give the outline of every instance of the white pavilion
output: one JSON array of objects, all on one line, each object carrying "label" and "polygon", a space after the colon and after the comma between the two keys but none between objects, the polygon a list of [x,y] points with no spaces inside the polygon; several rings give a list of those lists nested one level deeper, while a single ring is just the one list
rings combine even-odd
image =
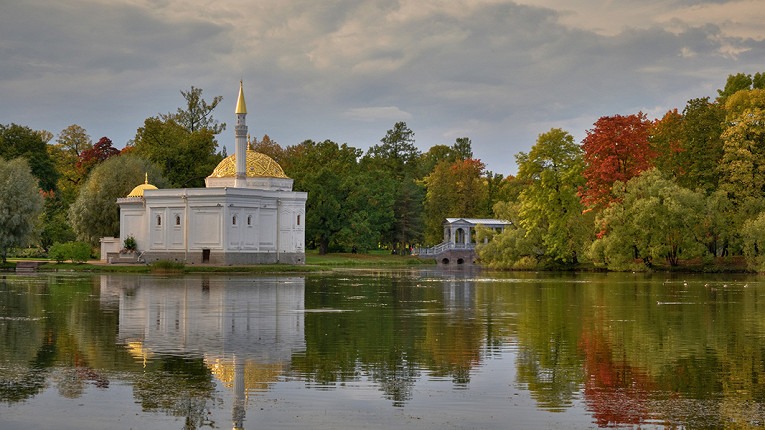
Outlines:
[{"label": "white pavilion", "polygon": [[279,164],[269,157],[249,149],[246,119],[247,111],[241,81],[236,108],[235,154],[223,159],[206,180],[206,188],[158,189],[146,181],[134,188],[128,196],[117,200],[120,210],[120,229],[119,246],[131,235],[136,241],[139,260],[148,263],[161,260],[179,261],[188,264],[211,264],[240,265],[282,263],[305,264],[305,210],[307,193],[292,191],[293,180],[287,177]]}]

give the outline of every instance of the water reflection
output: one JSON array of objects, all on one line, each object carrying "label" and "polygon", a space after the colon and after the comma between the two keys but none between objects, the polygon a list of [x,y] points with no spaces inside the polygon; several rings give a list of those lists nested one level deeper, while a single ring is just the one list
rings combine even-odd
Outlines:
[{"label": "water reflection", "polygon": [[[444,427],[503,428],[510,422],[524,428],[572,427],[756,428],[765,425],[765,319],[763,313],[765,286],[753,278],[744,279],[707,277],[676,280],[627,274],[583,275],[453,273],[419,270],[396,272],[359,272],[301,277],[64,275],[8,276],[0,281],[0,400],[8,405],[0,419],[2,429],[25,428],[29,420],[45,420],[47,407],[61,420],[59,428],[87,428],[76,416],[100,417],[105,421],[130,415],[127,426],[144,428],[297,427],[311,428],[376,427],[440,428]],[[104,407],[98,407],[100,399],[114,399]]]},{"label": "water reflection", "polygon": [[[128,346],[131,354],[145,363],[156,355],[183,357],[184,362],[197,357],[202,358],[209,371],[234,393],[232,419],[235,429],[243,428],[246,406],[246,393],[255,390],[264,390],[288,369],[292,355],[305,349],[304,334],[304,279],[299,277],[261,278],[190,277],[160,278],[126,277],[105,275],[100,278],[100,295],[102,305],[116,304],[119,311],[118,341]],[[205,409],[203,405],[192,409]]]}]

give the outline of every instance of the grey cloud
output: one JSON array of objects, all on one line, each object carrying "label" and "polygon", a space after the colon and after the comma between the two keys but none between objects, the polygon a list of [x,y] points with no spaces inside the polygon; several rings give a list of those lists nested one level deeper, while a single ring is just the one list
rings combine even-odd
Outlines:
[{"label": "grey cloud", "polygon": [[49,73],[81,73],[83,69],[101,69],[116,73],[126,70],[150,70],[176,63],[199,62],[230,51],[232,44],[226,27],[202,21],[173,22],[154,15],[151,10],[129,5],[70,2],[25,1],[4,10],[0,18],[0,34],[5,60],[0,67],[0,76],[6,78],[17,77],[21,74],[39,76]]}]

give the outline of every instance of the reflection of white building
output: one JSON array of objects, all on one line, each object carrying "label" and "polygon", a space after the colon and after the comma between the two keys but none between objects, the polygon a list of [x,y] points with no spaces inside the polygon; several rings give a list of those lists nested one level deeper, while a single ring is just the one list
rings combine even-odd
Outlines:
[{"label": "reflection of white building", "polygon": [[103,275],[101,279],[101,300],[104,307],[117,307],[119,312],[119,326],[118,339],[127,345],[136,357],[146,359],[155,354],[172,354],[195,355],[203,357],[215,376],[233,392],[232,419],[235,429],[243,429],[248,391],[265,389],[279,377],[289,365],[293,354],[305,351],[304,322],[305,281],[299,277],[259,277],[255,278],[184,276],[171,279],[145,276]]},{"label": "reflection of white building", "polygon": [[120,247],[128,236],[134,237],[145,262],[172,260],[188,263],[239,264],[283,263],[300,264],[305,263],[305,208],[307,193],[292,191],[293,180],[287,177],[279,164],[269,157],[248,149],[246,117],[247,112],[241,83],[236,109],[235,154],[224,159],[206,179],[206,188],[158,189],[147,182],[137,186],[127,197],[118,199],[120,210]]},{"label": "reflection of white building", "polygon": [[143,354],[191,354],[212,358],[228,358],[236,356],[268,363],[290,362],[293,353],[304,350],[304,279],[295,277],[238,278],[185,276],[172,279],[168,278],[104,275],[101,284],[101,296],[119,302],[119,339],[125,343],[139,347]]}]

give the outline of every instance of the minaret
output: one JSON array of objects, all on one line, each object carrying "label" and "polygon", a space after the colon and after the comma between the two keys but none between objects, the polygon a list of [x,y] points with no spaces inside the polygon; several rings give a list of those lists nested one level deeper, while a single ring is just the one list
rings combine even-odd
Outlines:
[{"label": "minaret", "polygon": [[246,117],[247,111],[243,91],[243,84],[240,80],[240,85],[236,110],[235,143],[236,141],[235,154],[236,165],[235,187],[246,187],[246,168],[247,134]]}]

